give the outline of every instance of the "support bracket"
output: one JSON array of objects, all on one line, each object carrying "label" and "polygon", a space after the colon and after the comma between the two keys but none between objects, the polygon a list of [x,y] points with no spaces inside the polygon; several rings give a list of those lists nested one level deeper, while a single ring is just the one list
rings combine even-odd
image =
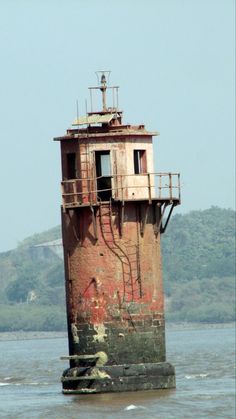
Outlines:
[{"label": "support bracket", "polygon": [[[165,202],[164,205],[163,211],[161,208],[163,204],[159,202],[155,205],[155,217],[154,234],[157,236],[161,230],[162,221],[164,216],[167,205]],[[159,209],[161,209],[161,216],[158,222],[159,214]]]},{"label": "support bracket", "polygon": [[147,221],[148,215],[150,204],[149,202],[145,207],[144,218],[142,215],[142,206],[141,206],[140,223],[140,232],[142,238],[144,235],[144,233]]},{"label": "support bracket", "polygon": [[92,214],[92,221],[93,225],[94,235],[96,241],[98,240],[97,229],[96,218],[94,213],[94,209],[92,205],[90,205],[90,209]]},{"label": "support bracket", "polygon": [[123,231],[124,217],[125,204],[124,200],[121,201],[120,220],[120,235],[122,238],[123,234]]},{"label": "support bracket", "polygon": [[172,202],[171,208],[170,209],[166,220],[164,225],[163,227],[161,223],[161,227],[160,232],[163,233],[164,233],[166,229],[170,219],[172,213],[174,208],[176,205],[176,204]]}]

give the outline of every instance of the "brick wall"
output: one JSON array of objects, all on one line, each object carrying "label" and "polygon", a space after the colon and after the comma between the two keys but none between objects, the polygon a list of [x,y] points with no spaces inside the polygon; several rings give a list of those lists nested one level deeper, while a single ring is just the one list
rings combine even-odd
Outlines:
[{"label": "brick wall", "polygon": [[[84,207],[68,211],[63,214],[63,238],[66,264],[66,283],[69,329],[70,353],[90,354],[101,350],[107,352],[110,365],[123,363],[160,362],[165,360],[165,350],[162,279],[160,244],[160,237],[154,234],[155,212],[151,204],[148,209],[148,216],[143,235],[141,233],[141,225],[143,225],[143,204],[136,201],[125,204],[123,227],[121,224],[121,206],[117,203],[113,203],[111,209],[107,203],[95,209],[96,230],[95,232],[90,207]],[[74,329],[72,334],[70,327],[72,323]],[[75,338],[74,328],[77,329]]]}]

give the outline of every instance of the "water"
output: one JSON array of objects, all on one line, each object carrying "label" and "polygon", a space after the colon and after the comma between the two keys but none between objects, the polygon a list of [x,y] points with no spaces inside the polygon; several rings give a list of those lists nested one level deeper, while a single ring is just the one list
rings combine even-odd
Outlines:
[{"label": "water", "polygon": [[60,356],[67,354],[67,342],[66,337],[8,341],[10,340],[0,340],[0,418],[52,418],[87,419],[94,418],[98,419],[111,418],[173,419],[184,418],[235,418],[234,343],[235,335],[233,326],[228,325],[223,327],[199,327],[167,329],[168,360],[176,366],[177,390],[120,393],[118,394],[66,396],[61,394],[60,376],[63,369],[67,367],[67,362],[59,360]]}]

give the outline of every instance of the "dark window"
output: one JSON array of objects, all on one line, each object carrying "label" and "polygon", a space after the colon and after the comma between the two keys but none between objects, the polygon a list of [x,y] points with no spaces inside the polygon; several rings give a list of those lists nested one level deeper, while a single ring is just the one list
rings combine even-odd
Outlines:
[{"label": "dark window", "polygon": [[134,150],[134,173],[137,174],[146,173],[147,169],[146,164],[146,150]]},{"label": "dark window", "polygon": [[75,179],[76,177],[76,153],[68,153],[67,156],[67,179]]},{"label": "dark window", "polygon": [[111,183],[111,172],[110,155],[110,151],[96,151],[95,154],[96,168],[97,184],[98,196],[101,200],[102,201],[109,201],[112,196]]},{"label": "dark window", "polygon": [[111,176],[110,157],[110,151],[96,151],[96,169],[97,177],[102,176]]}]

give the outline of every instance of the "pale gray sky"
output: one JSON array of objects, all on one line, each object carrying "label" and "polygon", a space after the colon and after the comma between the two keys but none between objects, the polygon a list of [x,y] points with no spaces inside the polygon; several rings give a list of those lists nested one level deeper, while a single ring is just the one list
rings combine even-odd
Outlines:
[{"label": "pale gray sky", "polygon": [[155,162],[157,171],[181,171],[184,201],[177,211],[186,212],[193,209],[204,209],[214,205],[229,208],[234,206],[234,178],[235,156],[234,152],[235,72],[235,22],[235,4],[233,0],[126,0],[112,1],[98,0],[0,0],[0,49],[1,53],[0,104],[1,131],[0,140],[1,151],[0,158],[1,197],[0,218],[0,252],[12,248],[25,237],[52,227],[60,223],[60,166],[59,145],[51,139],[64,133],[76,115],[76,99],[79,98],[80,114],[85,112],[85,100],[88,96],[87,87],[96,83],[95,71],[102,68],[112,70],[111,82],[120,86],[120,106],[124,111],[124,118],[126,123],[145,123],[146,127],[160,131],[155,147]]}]

